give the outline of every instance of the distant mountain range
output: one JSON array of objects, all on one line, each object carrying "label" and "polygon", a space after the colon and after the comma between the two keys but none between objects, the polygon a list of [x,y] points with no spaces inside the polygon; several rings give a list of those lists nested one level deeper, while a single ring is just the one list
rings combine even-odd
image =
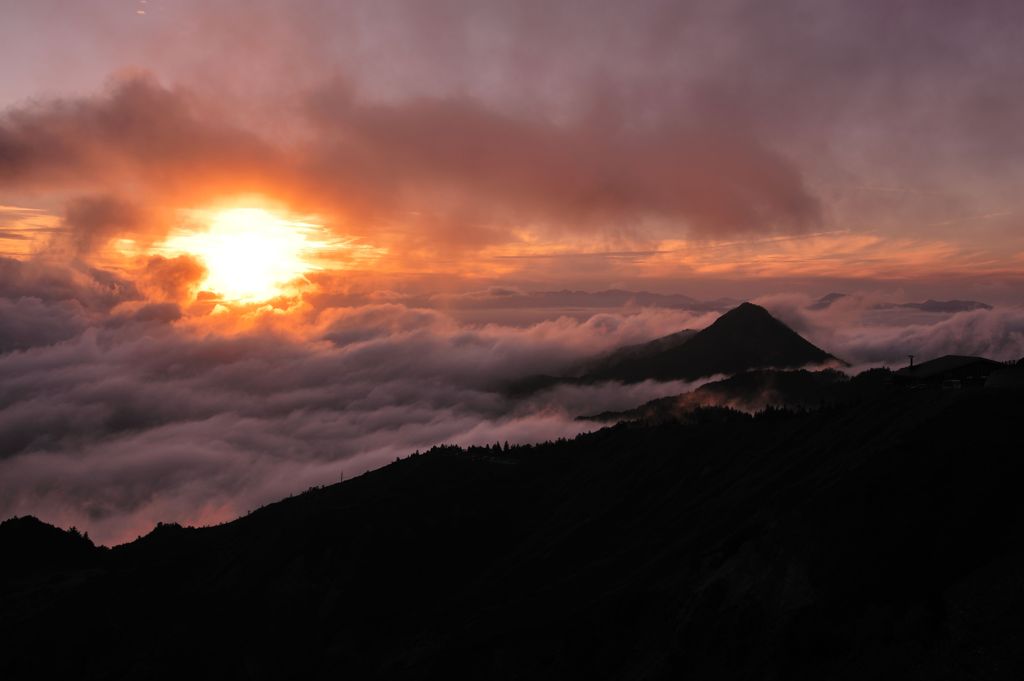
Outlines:
[{"label": "distant mountain range", "polygon": [[530,392],[563,382],[583,384],[611,381],[633,383],[649,380],[667,381],[678,380],[691,381],[720,374],[733,374],[757,368],[793,368],[828,365],[841,366],[844,362],[810,343],[758,305],[746,302],[727,312],[701,331],[685,330],[642,344],[625,347],[584,364],[572,376],[538,376],[516,383],[513,392]]},{"label": "distant mountain range", "polygon": [[[354,678],[399,681],[418,679],[832,679],[1018,679],[1024,669],[1024,544],[1024,500],[1018,426],[1024,392],[896,389],[808,412],[770,411],[754,416],[722,408],[696,409],[685,422],[619,425],[568,441],[523,447],[439,447],[337,485],[313,489],[222,526],[199,529],[164,524],[133,543],[108,550],[27,517],[0,523],[0,679]],[[830,386],[834,376],[797,378]],[[736,380],[763,386],[769,375]]]},{"label": "distant mountain range", "polygon": [[[990,310],[992,306],[978,301],[960,300],[939,301],[930,299],[923,302],[894,303],[884,302],[872,305],[872,309],[884,310],[889,309],[910,309],[925,312],[950,314],[981,309]],[[821,310],[826,309],[836,302],[847,297],[844,293],[829,293],[806,307],[812,310]]]},{"label": "distant mountain range", "polygon": [[752,412],[771,407],[782,408],[817,408],[827,405],[843,404],[871,397],[878,397],[891,388],[892,372],[886,369],[875,369],[863,372],[853,377],[834,369],[826,369],[818,371],[765,369],[743,372],[722,380],[707,383],[688,393],[653,400],[630,410],[583,416],[579,419],[612,423],[625,420],[642,420],[649,423],[685,419],[687,414],[702,407],[721,406]]},{"label": "distant mountain range", "polygon": [[652,400],[632,409],[581,416],[580,419],[610,423],[631,420],[639,420],[650,423],[688,419],[690,413],[703,407],[722,406],[752,412],[773,408],[813,409],[882,398],[900,387],[957,389],[968,388],[1018,389],[1024,386],[1024,358],[1019,362],[998,362],[983,357],[946,355],[893,371],[881,368],[870,369],[853,376],[832,368],[816,371],[763,369],[742,372],[721,380],[706,383],[687,393]]}]

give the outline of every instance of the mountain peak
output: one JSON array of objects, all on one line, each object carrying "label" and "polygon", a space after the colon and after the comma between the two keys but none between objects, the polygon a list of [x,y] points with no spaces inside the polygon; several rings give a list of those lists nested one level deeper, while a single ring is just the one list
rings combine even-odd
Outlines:
[{"label": "mountain peak", "polygon": [[703,333],[774,333],[799,336],[784,323],[775,317],[765,308],[751,302],[744,302],[720,316],[717,320],[705,329]]},{"label": "mountain peak", "polygon": [[837,362],[836,358],[810,343],[759,305],[744,302],[724,314],[702,331],[680,338],[676,342],[659,345],[657,341],[647,345],[648,352],[620,355],[616,362],[589,373],[583,377],[583,381],[616,380],[629,383],[647,380],[692,380],[718,374],[732,374],[753,369],[770,368],[793,368]]},{"label": "mountain peak", "polygon": [[744,302],[723,314],[719,319],[714,322],[712,326],[725,322],[744,321],[755,321],[770,320],[777,321],[766,309],[756,304],[748,302]]}]

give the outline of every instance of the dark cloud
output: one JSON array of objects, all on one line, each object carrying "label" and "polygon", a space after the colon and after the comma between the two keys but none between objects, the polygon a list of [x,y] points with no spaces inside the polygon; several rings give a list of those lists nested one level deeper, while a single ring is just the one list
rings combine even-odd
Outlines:
[{"label": "dark cloud", "polygon": [[190,299],[198,287],[206,271],[204,266],[195,258],[185,255],[181,255],[171,258],[156,256],[148,258],[139,278],[140,284],[147,292],[151,298],[175,301],[184,301]]},{"label": "dark cloud", "polygon": [[79,197],[67,204],[64,222],[64,227],[71,236],[75,255],[89,255],[119,233],[142,231],[144,218],[142,210],[137,206],[113,196]]},{"label": "dark cloud", "polygon": [[[798,170],[742,130],[707,125],[688,126],[668,117],[641,124],[622,114],[556,124],[543,119],[511,116],[464,98],[418,99],[395,104],[360,104],[344,87],[318,93],[310,108],[325,147],[327,163],[318,166],[326,178],[358,174],[351,186],[374,184],[365,195],[377,205],[393,205],[402,199],[410,210],[445,210],[447,202],[472,206],[484,219],[505,217],[517,224],[541,218],[567,229],[592,229],[595,224],[622,229],[641,226],[648,219],[659,219],[690,227],[695,234],[720,236],[745,232],[798,231],[821,223],[819,204],[804,188]],[[440,206],[432,196],[445,197]]]},{"label": "dark cloud", "polygon": [[[147,76],[118,81],[107,94],[94,98],[37,103],[7,112],[0,124],[0,174],[10,185],[45,183],[49,189],[145,191],[150,197],[208,199],[230,188],[237,192],[262,190],[310,206],[329,207],[350,219],[349,231],[367,233],[355,225],[370,218],[397,224],[412,244],[468,248],[512,239],[507,227],[531,223],[557,231],[601,231],[639,239],[651,220],[670,231],[721,236],[746,232],[800,231],[821,223],[820,207],[790,163],[743,131],[724,127],[686,125],[665,117],[639,126],[627,117],[606,117],[555,124],[542,117],[512,116],[468,98],[417,99],[390,104],[370,104],[356,100],[346,86],[327,85],[310,95],[307,120],[314,142],[281,147],[227,123],[204,117],[187,92],[166,89]],[[88,253],[105,238],[132,230],[149,232],[137,207],[113,195],[75,199],[68,205],[66,224],[79,251]]]},{"label": "dark cloud", "polygon": [[[259,138],[231,125],[203,115],[202,107],[185,92],[164,88],[148,75],[136,75],[119,78],[100,96],[38,101],[7,110],[0,121],[0,176],[7,185],[44,186],[48,191],[71,190],[78,188],[145,189],[143,182],[167,192],[188,192],[193,187],[215,184],[224,172],[237,173],[241,184],[252,175],[250,169],[271,166],[272,153]],[[117,204],[106,198],[107,204],[82,204],[80,210],[88,225],[98,220],[89,214],[90,209],[101,215]]]},{"label": "dark cloud", "polygon": [[138,300],[141,296],[133,283],[112,272],[87,266],[80,262],[51,261],[41,258],[26,260],[0,257],[0,295],[13,300],[24,297],[37,298],[46,302],[73,301],[90,310],[107,311],[123,301]]},{"label": "dark cloud", "polygon": [[71,338],[83,331],[87,323],[86,316],[80,305],[75,301],[63,301],[55,304],[47,303],[36,297],[22,297],[17,299],[0,298],[0,353],[12,350],[20,350],[40,345],[48,345]]}]

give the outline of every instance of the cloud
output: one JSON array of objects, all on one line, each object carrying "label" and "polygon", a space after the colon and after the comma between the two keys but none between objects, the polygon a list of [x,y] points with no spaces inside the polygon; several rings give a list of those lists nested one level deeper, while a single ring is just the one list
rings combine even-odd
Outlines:
[{"label": "cloud", "polygon": [[0,294],[7,298],[35,297],[47,302],[76,301],[86,308],[99,311],[108,310],[120,303],[129,300],[138,300],[141,296],[134,284],[113,272],[90,267],[80,262],[70,263],[54,262],[39,258],[27,260],[0,257]]},{"label": "cloud", "polygon": [[896,357],[902,366],[907,355],[913,354],[919,362],[947,354],[983,356],[1004,361],[1024,358],[1024,310],[1017,308],[998,308],[991,310],[978,310],[959,313],[932,323],[917,323],[901,326],[895,324],[848,328],[843,330],[839,339],[848,356],[857,362],[893,362]]},{"label": "cloud", "polygon": [[728,235],[747,232],[801,231],[820,222],[820,209],[793,166],[743,131],[681,124],[667,117],[638,128],[625,118],[612,117],[556,124],[541,117],[513,116],[467,98],[422,98],[387,104],[361,102],[346,85],[326,84],[308,95],[305,122],[313,143],[274,143],[222,119],[211,119],[188,91],[166,89],[149,76],[132,76],[114,82],[106,93],[97,97],[37,102],[7,112],[0,121],[0,176],[11,185],[45,186],[49,190],[106,192],[70,201],[65,222],[77,251],[87,253],[116,233],[151,231],[136,205],[118,197],[116,191],[148,192],[151,201],[203,201],[221,194],[263,191],[294,202],[333,210],[345,218],[349,232],[381,238],[358,228],[369,219],[386,220],[400,230],[411,248],[465,248],[515,240],[508,227],[533,223],[557,231],[613,232],[642,237],[646,222],[677,225],[696,235]]},{"label": "cloud", "polygon": [[779,294],[760,297],[755,300],[813,342],[854,365],[854,369],[883,364],[903,366],[910,354],[923,361],[947,354],[976,355],[1006,361],[1024,357],[1024,308],[1000,306],[950,313],[893,306],[891,297],[875,292],[847,294],[824,309],[814,309],[812,297],[802,294]]},{"label": "cloud", "polygon": [[[186,93],[161,87],[150,75],[134,75],[118,78],[99,96],[35,101],[6,111],[0,121],[0,178],[10,186],[25,185],[49,190],[116,189],[130,182],[137,191],[145,188],[140,181],[168,193],[209,186],[226,172],[237,173],[242,180],[251,176],[249,169],[268,166],[272,152],[259,138],[240,129],[204,116],[200,105]],[[105,203],[87,202],[71,209],[85,219],[86,228],[97,221],[89,210],[101,216],[115,209],[123,217],[124,211],[108,198]]]},{"label": "cloud", "polygon": [[48,304],[38,298],[32,297],[23,297],[15,300],[0,297],[0,353],[42,345],[50,345],[57,342],[70,339],[85,329],[86,321],[80,304],[71,301],[54,304]]},{"label": "cloud", "polygon": [[[92,536],[109,543],[129,539],[160,521],[219,522],[313,484],[333,482],[342,470],[350,476],[437,443],[526,442],[573,435],[594,426],[575,420],[577,407],[595,403],[620,407],[680,390],[680,385],[599,386],[515,401],[501,391],[508,380],[539,372],[553,372],[581,357],[704,322],[707,317],[680,310],[639,309],[627,313],[598,313],[585,320],[560,318],[518,328],[494,324],[467,326],[436,310],[387,303],[296,312],[282,324],[271,311],[247,326],[218,331],[213,319],[184,316],[177,304],[124,300],[100,315],[74,307],[68,321],[58,314],[69,301],[38,298],[1,299],[9,308],[25,307],[23,328],[32,332],[0,361],[0,515],[32,513],[51,521],[88,528]],[[53,329],[35,321],[40,317],[65,323]]]},{"label": "cloud", "polygon": [[[375,205],[405,202],[410,210],[446,210],[453,203],[487,225],[503,219],[518,225],[543,219],[568,229],[638,225],[649,219],[671,220],[687,226],[698,235],[802,230],[820,223],[820,207],[804,187],[797,169],[742,130],[705,125],[686,125],[666,116],[638,127],[627,118],[612,114],[557,124],[541,118],[509,115],[466,98],[419,98],[395,104],[366,104],[355,99],[347,87],[324,88],[313,96],[309,110],[326,153],[318,162],[319,174],[336,179],[357,172],[367,196]],[[358,179],[348,185],[360,196]]]},{"label": "cloud", "polygon": [[[89,66],[89,84],[110,73],[118,74],[102,93],[24,99],[0,115],[0,176],[6,186],[64,200],[105,195],[152,210],[202,206],[237,193],[262,193],[301,212],[320,213],[333,230],[389,250],[388,266],[409,270],[459,268],[502,250],[527,255],[588,250],[657,252],[666,240],[685,245],[656,260],[661,273],[693,269],[707,279],[726,256],[717,250],[704,262],[706,241],[736,240],[748,245],[735,276],[907,276],[976,268],[1009,276],[1022,243],[1018,227],[1022,148],[1012,133],[1024,109],[1013,27],[1024,21],[1019,3],[1000,1],[979,6],[907,2],[897,11],[883,1],[815,3],[787,0],[768,10],[749,0],[674,2],[640,0],[625,8],[611,2],[484,2],[392,3],[385,9],[372,2],[229,0],[213,4],[187,0],[135,18],[115,2],[96,2],[89,12],[64,8],[80,35],[69,39],[42,8],[25,7],[8,24],[0,48],[37,68],[65,50],[77,56],[68,73]],[[778,253],[750,236],[802,235],[799,246]],[[174,216],[159,214],[136,229],[154,236],[167,229]],[[621,261],[591,264],[599,273],[639,269]],[[64,81],[60,69],[36,74],[41,83]],[[518,268],[545,269],[536,262],[513,261]],[[822,240],[822,230],[843,235]]]},{"label": "cloud", "polygon": [[204,266],[195,258],[185,255],[168,258],[158,255],[147,258],[139,278],[139,285],[151,298],[175,301],[186,301],[194,297],[206,271]]},{"label": "cloud", "polygon": [[77,256],[89,255],[98,248],[104,246],[111,238],[121,233],[139,233],[143,231],[144,211],[138,206],[113,196],[91,196],[76,198],[67,204],[63,225],[65,234],[70,236],[71,253]]}]

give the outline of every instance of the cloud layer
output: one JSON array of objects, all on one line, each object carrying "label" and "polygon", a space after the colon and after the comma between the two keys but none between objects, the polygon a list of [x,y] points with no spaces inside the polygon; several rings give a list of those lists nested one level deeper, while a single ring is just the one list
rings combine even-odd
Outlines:
[{"label": "cloud layer", "polygon": [[[223,521],[310,485],[335,481],[343,471],[350,476],[437,443],[527,442],[569,436],[594,426],[573,420],[580,414],[619,410],[695,387],[680,383],[559,387],[523,400],[507,396],[507,384],[534,374],[555,374],[589,356],[686,328],[702,328],[719,313],[687,298],[618,292],[526,294],[500,289],[475,294],[404,297],[392,292],[347,299],[322,293],[286,310],[249,306],[213,315],[200,301],[187,306],[152,296],[109,271],[3,258],[0,341],[0,516],[33,513],[58,524],[82,526],[105,543],[130,539],[160,521],[203,523]],[[985,354],[1003,359],[1024,355],[1024,311],[1006,308],[928,315],[902,309],[880,319],[875,296],[849,296],[822,310],[808,310],[809,297],[792,295],[760,301],[821,346],[857,364],[896,362],[911,351],[922,358],[949,352]],[[195,263],[157,260],[144,264],[173,284]],[[460,321],[447,311],[461,308],[496,319],[509,315],[515,323]]]},{"label": "cloud layer", "polygon": [[150,77],[134,76],[115,82],[103,96],[35,103],[8,111],[0,120],[0,176],[7,186],[70,193],[64,221],[76,253],[88,254],[119,233],[137,237],[169,229],[166,216],[147,214],[137,205],[199,205],[229,193],[260,193],[332,215],[347,233],[391,245],[397,230],[411,248],[460,249],[518,240],[508,227],[529,225],[548,233],[564,232],[642,238],[647,224],[672,225],[670,232],[723,237],[745,233],[798,232],[820,226],[821,209],[789,162],[742,131],[679,122],[668,117],[637,126],[627,118],[611,115],[563,124],[499,112],[468,98],[422,98],[391,104],[370,104],[357,100],[346,83],[328,83],[309,94],[305,112],[296,116],[306,133],[298,140],[272,142],[212,115],[187,91],[167,89]]},{"label": "cloud layer", "polygon": [[755,300],[814,343],[854,365],[854,369],[869,366],[887,365],[898,367],[906,365],[908,355],[913,354],[921,361],[948,354],[984,356],[1002,361],[1024,359],[1024,308],[1017,306],[975,309],[958,312],[929,312],[911,308],[891,306],[892,300],[877,293],[847,295],[826,307],[817,309],[812,298],[804,294],[783,294],[766,296]]},{"label": "cloud layer", "polygon": [[612,385],[537,396],[524,403],[504,396],[506,383],[532,374],[557,372],[580,357],[710,320],[714,314],[640,308],[632,314],[598,313],[582,321],[563,317],[518,328],[499,325],[463,326],[439,311],[391,303],[311,310],[283,319],[258,315],[239,329],[236,319],[221,330],[209,318],[184,316],[177,304],[145,302],[129,287],[97,297],[98,282],[87,273],[59,288],[45,286],[58,275],[30,271],[42,264],[7,262],[13,279],[40,281],[38,294],[0,299],[7,312],[0,340],[9,352],[0,356],[0,515],[35,513],[55,522],[86,527],[101,541],[128,540],[162,519],[203,523],[225,520],[304,487],[334,481],[342,471],[351,475],[439,442],[481,443],[534,441],[572,435],[591,426],[572,420],[591,403],[615,408],[685,389],[683,384],[647,384],[622,390]]}]

